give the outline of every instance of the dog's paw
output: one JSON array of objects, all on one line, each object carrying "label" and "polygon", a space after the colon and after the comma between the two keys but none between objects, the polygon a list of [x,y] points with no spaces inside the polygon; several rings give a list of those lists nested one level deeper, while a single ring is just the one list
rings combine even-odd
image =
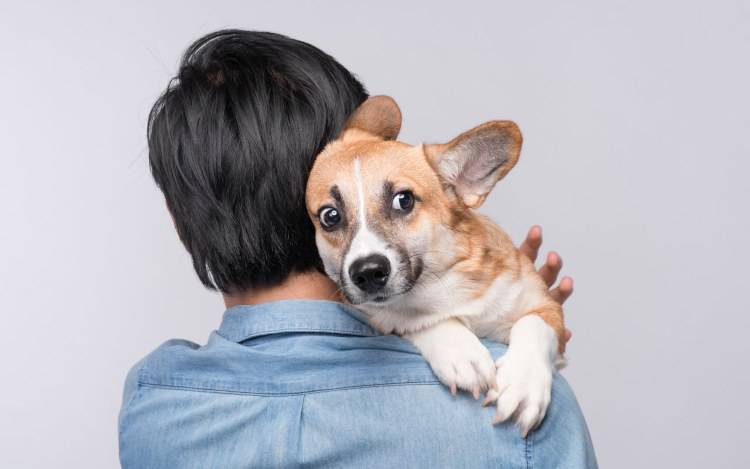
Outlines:
[{"label": "dog's paw", "polygon": [[488,390],[495,385],[495,378],[496,366],[489,351],[477,340],[464,342],[455,346],[449,346],[441,347],[428,357],[426,357],[436,375],[444,384],[450,388],[452,395],[456,395],[457,389],[471,392],[475,399],[479,399],[482,393]]},{"label": "dog's paw", "polygon": [[492,424],[497,424],[505,421],[512,417],[520,428],[521,434],[525,438],[529,431],[537,427],[543,420],[550,402],[553,371],[550,363],[542,357],[535,357],[527,355],[514,353],[510,349],[507,354],[496,361],[497,368],[496,387],[488,391],[484,405],[496,402],[497,411]]}]

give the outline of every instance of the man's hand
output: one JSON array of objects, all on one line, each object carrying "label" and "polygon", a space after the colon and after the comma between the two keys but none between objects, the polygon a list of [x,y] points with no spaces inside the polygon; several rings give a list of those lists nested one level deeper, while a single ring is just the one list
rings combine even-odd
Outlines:
[{"label": "man's hand", "polygon": [[[562,305],[573,293],[573,279],[568,276],[564,276],[556,287],[552,288],[556,281],[563,265],[561,257],[555,252],[551,251],[547,256],[545,263],[537,270],[550,289],[550,293],[554,300]],[[526,238],[519,248],[521,252],[533,261],[536,261],[542,242],[542,229],[539,225],[531,226]],[[570,330],[566,329],[564,335],[564,340],[566,344],[571,338],[572,334]]]}]

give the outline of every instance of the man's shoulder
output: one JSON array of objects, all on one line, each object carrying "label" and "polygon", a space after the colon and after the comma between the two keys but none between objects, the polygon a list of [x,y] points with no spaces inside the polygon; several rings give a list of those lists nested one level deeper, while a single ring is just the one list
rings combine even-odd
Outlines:
[{"label": "man's shoulder", "polygon": [[[465,394],[453,398],[413,347],[396,336],[349,337],[332,334],[293,334],[258,337],[247,343],[233,342],[214,332],[205,346],[182,340],[167,341],[136,364],[128,374],[121,418],[121,453],[126,460],[141,452],[169,460],[168,468],[178,455],[165,456],[162,438],[189,439],[207,434],[206,422],[237,429],[243,440],[252,439],[258,443],[247,448],[264,455],[262,448],[282,444],[274,439],[265,442],[263,435],[277,435],[266,429],[288,427],[297,440],[288,442],[288,448],[302,448],[305,461],[357,457],[363,468],[376,452],[379,460],[421,467],[440,465],[440,461],[476,461],[478,466],[502,465],[523,467],[532,462],[546,468],[554,457],[583,463],[564,467],[588,467],[593,459],[586,427],[571,389],[558,374],[554,379],[552,403],[544,424],[525,441],[511,424],[492,427],[493,408],[485,408]],[[506,350],[503,345],[486,342],[495,357]],[[367,440],[369,450],[357,454],[347,450],[359,446]],[[179,436],[166,423],[182,422]],[[216,441],[216,445],[234,445],[234,437]],[[243,455],[253,461],[257,453]],[[420,459],[407,460],[416,454]]]},{"label": "man's shoulder", "polygon": [[172,339],[165,342],[154,350],[136,362],[129,370],[125,379],[123,394],[123,408],[132,399],[140,384],[143,384],[143,375],[152,369],[157,369],[165,365],[162,359],[166,356],[178,356],[187,350],[194,350],[200,347],[198,344],[182,339]]},{"label": "man's shoulder", "polygon": [[[350,337],[333,334],[293,334],[257,338],[247,343],[238,343],[228,340],[215,331],[204,346],[181,338],[168,340],[134,365],[127,376],[125,390],[125,402],[130,393],[140,385],[175,389],[268,395],[273,394],[297,394],[356,387],[413,384],[438,384],[439,382],[424,359],[410,343],[397,336]],[[483,341],[496,359],[505,352],[506,346],[495,342]]]}]

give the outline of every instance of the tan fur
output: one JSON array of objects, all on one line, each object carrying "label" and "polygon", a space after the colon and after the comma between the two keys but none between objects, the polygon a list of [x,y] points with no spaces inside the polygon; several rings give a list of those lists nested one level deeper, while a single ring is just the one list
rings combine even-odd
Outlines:
[{"label": "tan fur", "polygon": [[[499,277],[523,283],[525,289],[533,290],[529,297],[534,299],[521,314],[536,314],[552,327],[557,335],[560,352],[564,350],[564,328],[562,307],[550,297],[547,287],[534,268],[533,264],[514,246],[509,236],[490,220],[469,208],[481,205],[488,193],[476,193],[466,188],[450,186],[438,173],[438,161],[441,155],[464,142],[467,136],[492,126],[499,127],[508,132],[517,148],[511,150],[511,161],[497,170],[496,179],[501,179],[516,163],[521,142],[520,133],[515,125],[506,121],[490,122],[463,134],[446,144],[411,146],[400,142],[385,140],[376,133],[385,131],[391,139],[398,126],[390,121],[370,132],[360,116],[355,115],[350,122],[351,127],[344,131],[339,139],[328,146],[318,157],[310,176],[307,191],[307,205],[310,216],[316,226],[319,244],[330,246],[332,251],[341,251],[351,240],[353,230],[325,231],[320,229],[317,213],[321,206],[334,203],[330,188],[337,186],[348,208],[360,210],[352,180],[352,169],[355,159],[359,160],[365,190],[368,221],[377,229],[381,229],[386,240],[416,238],[438,226],[448,227],[452,235],[453,247],[451,252],[442,252],[441,269],[458,273],[465,278],[463,284],[471,299],[482,297]],[[386,220],[378,208],[383,202],[380,194],[383,181],[389,181],[396,189],[408,188],[420,199],[419,208],[409,217],[397,220]],[[357,215],[353,211],[347,214],[349,223],[355,224]],[[377,108],[378,116],[388,121],[387,111]]]}]

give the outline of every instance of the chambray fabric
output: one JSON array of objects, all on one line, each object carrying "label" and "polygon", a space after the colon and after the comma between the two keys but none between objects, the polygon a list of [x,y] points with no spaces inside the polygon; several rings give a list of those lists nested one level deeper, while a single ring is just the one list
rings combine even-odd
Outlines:
[{"label": "chambray fabric", "polygon": [[[238,306],[226,311],[221,325],[203,346],[183,340],[169,340],[134,366],[127,377],[119,425],[120,460],[123,468],[278,468],[299,467],[322,468],[596,468],[594,453],[586,424],[570,387],[559,375],[555,377],[551,403],[544,423],[524,441],[513,424],[490,425],[494,412],[465,394],[454,398],[436,378],[425,361],[409,343],[398,337],[379,335],[368,326],[356,309],[329,301],[282,301],[252,306]],[[485,341],[495,358],[506,352],[503,345]]]}]

